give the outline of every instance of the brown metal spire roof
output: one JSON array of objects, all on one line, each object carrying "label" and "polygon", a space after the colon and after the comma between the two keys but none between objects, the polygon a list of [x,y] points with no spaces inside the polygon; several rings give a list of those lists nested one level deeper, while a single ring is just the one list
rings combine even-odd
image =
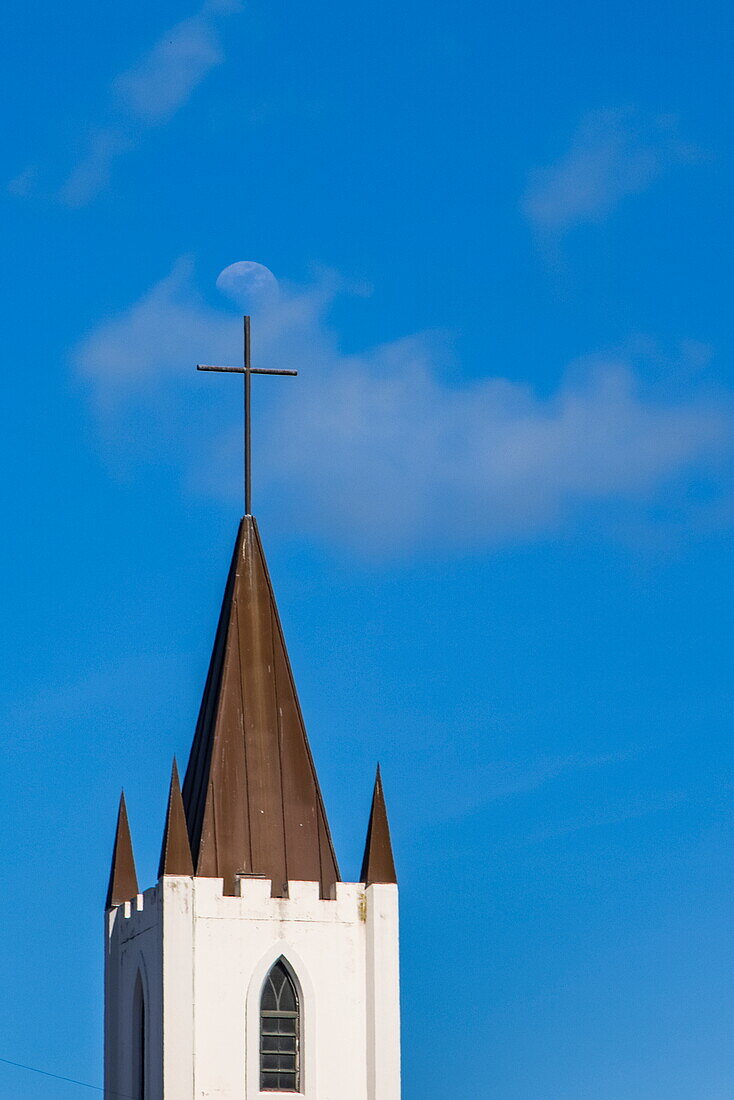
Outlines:
[{"label": "brown metal spire roof", "polygon": [[174,875],[193,876],[194,872],[176,761],[175,757],[173,762],[165,827],[158,872],[159,878],[164,875]]},{"label": "brown metal spire roof", "polygon": [[380,769],[378,765],[360,880],[368,886],[372,884],[397,884],[397,879],[394,862],[388,821]]},{"label": "brown metal spire roof", "polygon": [[116,832],[109,883],[105,908],[110,909],[130,900],[138,894],[138,885],[125,800],[123,791],[120,800]]},{"label": "brown metal spire roof", "polygon": [[234,894],[237,873],[261,875],[271,879],[273,896],[284,896],[288,880],[319,881],[322,895],[327,897],[339,873],[256,521],[248,515],[240,523],[192,749],[184,782],[183,797],[196,875],[223,878],[225,894]]}]

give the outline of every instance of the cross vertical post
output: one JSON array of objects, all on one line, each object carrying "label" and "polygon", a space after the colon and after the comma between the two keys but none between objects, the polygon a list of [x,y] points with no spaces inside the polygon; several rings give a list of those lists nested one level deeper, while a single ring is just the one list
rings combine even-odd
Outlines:
[{"label": "cross vertical post", "polygon": [[274,369],[251,367],[250,316],[246,314],[243,318],[243,366],[239,367],[198,364],[196,370],[224,373],[242,374],[244,382],[244,480],[245,514],[249,516],[252,512],[251,473],[251,380],[252,374],[291,376],[296,376],[299,371],[287,369]]},{"label": "cross vertical post", "polygon": [[243,319],[243,326],[244,346],[243,350],[244,366],[244,477],[245,499],[245,515],[251,515],[252,503],[251,498],[251,360],[250,337],[250,315],[245,315]]}]

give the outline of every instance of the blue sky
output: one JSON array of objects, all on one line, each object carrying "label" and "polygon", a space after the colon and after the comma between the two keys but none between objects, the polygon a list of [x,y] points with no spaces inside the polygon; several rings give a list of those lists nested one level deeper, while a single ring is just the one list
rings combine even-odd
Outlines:
[{"label": "blue sky", "polygon": [[[465,1096],[468,1064],[475,1096],[521,1100],[723,1100],[734,1093],[732,966],[732,565],[734,418],[731,321],[731,102],[728,10],[721,3],[527,6],[505,3],[242,4],[29,5],[10,0],[0,68],[8,126],[2,154],[4,384],[0,800],[0,872],[4,885],[0,1056],[94,1084],[101,1080],[102,910],[117,798],[124,783],[142,883],[154,881],[172,753],[186,760],[241,500],[239,387],[234,379],[195,374],[196,361],[237,360],[241,312],[252,312],[255,360],[300,370],[299,379],[255,379],[255,502],[344,876],[357,875],[376,759],[381,759],[402,889],[405,1100]],[[93,1093],[0,1064],[0,1096],[47,1100]]]}]

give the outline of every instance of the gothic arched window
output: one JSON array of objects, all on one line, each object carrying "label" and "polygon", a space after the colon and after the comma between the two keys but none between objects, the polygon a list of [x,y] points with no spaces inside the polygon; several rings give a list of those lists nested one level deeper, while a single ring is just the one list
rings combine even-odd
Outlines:
[{"label": "gothic arched window", "polygon": [[298,995],[295,983],[282,957],[273,966],[266,978],[262,994],[260,1012],[260,1087],[262,1091],[295,1092],[300,1091],[300,1011]]},{"label": "gothic arched window", "polygon": [[146,1020],[145,999],[141,977],[138,973],[133,996],[133,1063],[132,1067],[133,1077],[133,1094],[136,1100],[146,1100]]}]

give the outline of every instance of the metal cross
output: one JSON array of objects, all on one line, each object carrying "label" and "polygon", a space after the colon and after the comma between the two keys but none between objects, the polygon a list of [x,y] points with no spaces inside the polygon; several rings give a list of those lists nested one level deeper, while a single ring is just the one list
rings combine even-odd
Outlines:
[{"label": "metal cross", "polygon": [[244,378],[244,471],[245,493],[245,513],[248,517],[251,513],[251,374],[295,376],[299,373],[295,370],[255,368],[251,367],[250,335],[250,316],[244,316],[244,342],[243,367],[203,365],[197,365],[197,371],[207,371],[242,374]]}]

